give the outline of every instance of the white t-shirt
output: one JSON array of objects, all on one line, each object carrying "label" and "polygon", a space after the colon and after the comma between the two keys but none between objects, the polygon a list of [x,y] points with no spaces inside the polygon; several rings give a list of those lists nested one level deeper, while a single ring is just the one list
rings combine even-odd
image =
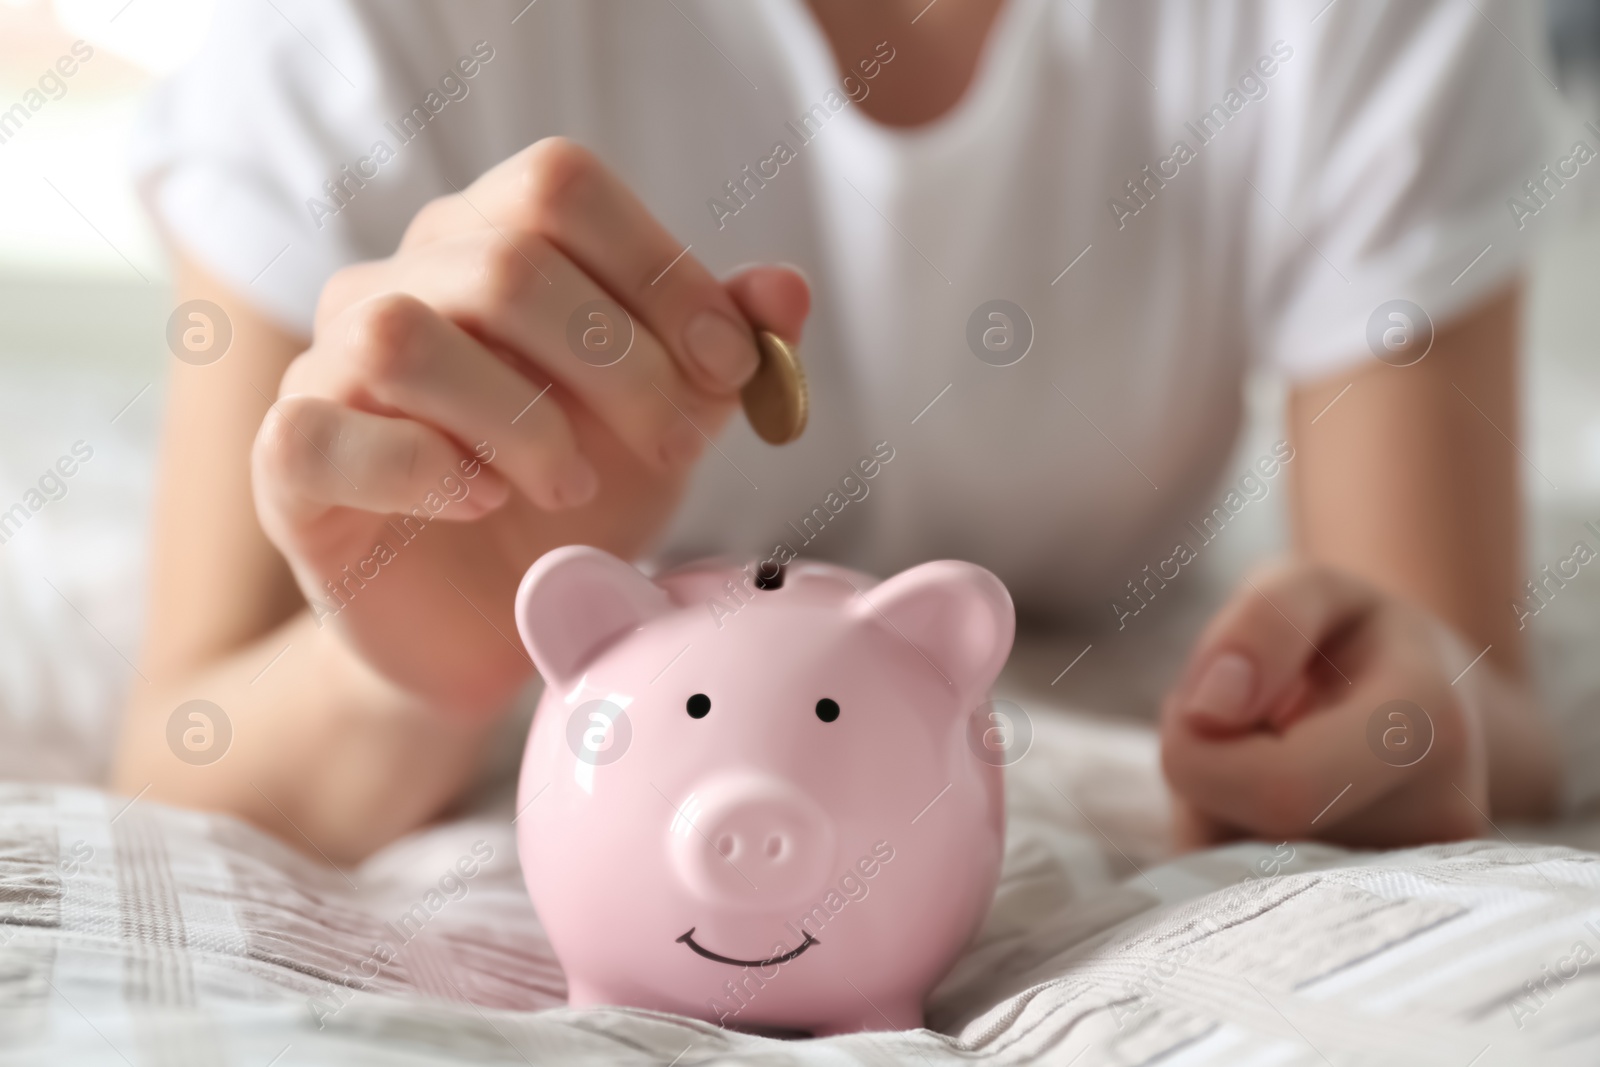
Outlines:
[{"label": "white t-shirt", "polygon": [[[1332,4],[1199,0],[1007,0],[968,92],[949,114],[912,131],[879,126],[851,100],[896,75],[895,58],[918,43],[911,25],[841,71],[803,0],[498,0],[446,5],[413,0],[229,0],[199,61],[158,92],[136,151],[136,165],[159,216],[191,253],[282,323],[307,332],[320,286],[343,263],[390,254],[414,211],[536,140],[559,132],[592,147],[714,272],[761,260],[797,264],[814,284],[803,352],[812,391],[812,423],[799,443],[772,449],[736,418],[701,465],[661,553],[770,553],[777,543],[886,574],[929,557],[964,557],[994,569],[1027,608],[1103,607],[1148,561],[1167,557],[1183,523],[1208,513],[1240,422],[1242,377],[1253,362],[1276,366],[1294,378],[1336,374],[1368,359],[1368,320],[1382,303],[1409,298],[1441,324],[1510,279],[1523,266],[1523,237],[1506,199],[1548,163],[1532,6],[1512,0],[1337,0]],[[1007,300],[1027,317],[976,315],[989,300]]]}]

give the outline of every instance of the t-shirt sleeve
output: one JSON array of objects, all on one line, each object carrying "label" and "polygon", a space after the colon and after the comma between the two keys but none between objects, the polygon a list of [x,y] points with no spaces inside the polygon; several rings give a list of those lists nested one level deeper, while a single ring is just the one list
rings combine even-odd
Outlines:
[{"label": "t-shirt sleeve", "polygon": [[[135,134],[131,164],[146,204],[176,244],[262,311],[297,333],[309,334],[318,295],[327,278],[344,264],[392,253],[411,218],[427,200],[465,185],[524,142],[518,130],[490,129],[507,111],[493,98],[517,72],[489,38],[504,39],[505,5],[485,3],[470,13],[418,0],[330,0],[314,3],[233,0],[219,5],[207,41],[195,61],[156,90]],[[517,113],[530,138],[549,120],[532,91]]]},{"label": "t-shirt sleeve", "polygon": [[1416,0],[1385,4],[1338,0],[1307,26],[1304,13],[1280,35],[1293,54],[1281,63],[1287,76],[1275,89],[1266,137],[1254,168],[1249,289],[1257,355],[1297,379],[1326,375],[1374,356],[1368,329],[1382,342],[1384,331],[1405,321],[1388,317],[1395,300],[1417,305],[1437,329],[1521,273],[1540,220],[1517,212],[1510,201],[1547,161],[1554,94],[1543,72],[1535,5],[1513,0]]}]

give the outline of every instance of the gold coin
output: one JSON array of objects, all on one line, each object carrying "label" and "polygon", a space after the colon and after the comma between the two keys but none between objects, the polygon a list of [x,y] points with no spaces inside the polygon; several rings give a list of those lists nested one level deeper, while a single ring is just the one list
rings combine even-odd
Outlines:
[{"label": "gold coin", "polygon": [[776,445],[786,444],[798,438],[806,426],[809,407],[808,391],[804,370],[794,349],[771,331],[760,331],[757,336],[760,364],[756,373],[741,390],[742,405],[751,426],[764,441]]}]

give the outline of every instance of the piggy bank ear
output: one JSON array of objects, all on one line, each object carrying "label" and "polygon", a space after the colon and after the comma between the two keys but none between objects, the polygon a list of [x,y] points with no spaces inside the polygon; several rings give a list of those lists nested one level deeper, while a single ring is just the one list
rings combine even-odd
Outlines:
[{"label": "piggy bank ear", "polygon": [[923,564],[887,579],[853,602],[852,610],[864,624],[886,626],[910,642],[965,702],[987,691],[1008,659],[1015,632],[1014,605],[1003,583],[986,569],[966,562],[945,560]]},{"label": "piggy bank ear", "polygon": [[588,664],[613,643],[651,618],[669,611],[673,605],[665,592],[629,564],[595,547],[572,545],[553,550],[536,561],[523,578],[516,598],[515,613],[518,630],[535,664],[548,685],[564,688],[576,682]]}]

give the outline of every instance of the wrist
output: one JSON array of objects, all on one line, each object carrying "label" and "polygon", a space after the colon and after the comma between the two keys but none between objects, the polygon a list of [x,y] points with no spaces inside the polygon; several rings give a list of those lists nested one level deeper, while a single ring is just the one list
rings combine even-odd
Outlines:
[{"label": "wrist", "polygon": [[1561,806],[1563,773],[1555,725],[1544,709],[1534,682],[1495,665],[1482,662],[1474,671],[1482,671],[1472,693],[1479,706],[1488,750],[1490,798],[1493,816],[1532,821],[1555,817]]}]

